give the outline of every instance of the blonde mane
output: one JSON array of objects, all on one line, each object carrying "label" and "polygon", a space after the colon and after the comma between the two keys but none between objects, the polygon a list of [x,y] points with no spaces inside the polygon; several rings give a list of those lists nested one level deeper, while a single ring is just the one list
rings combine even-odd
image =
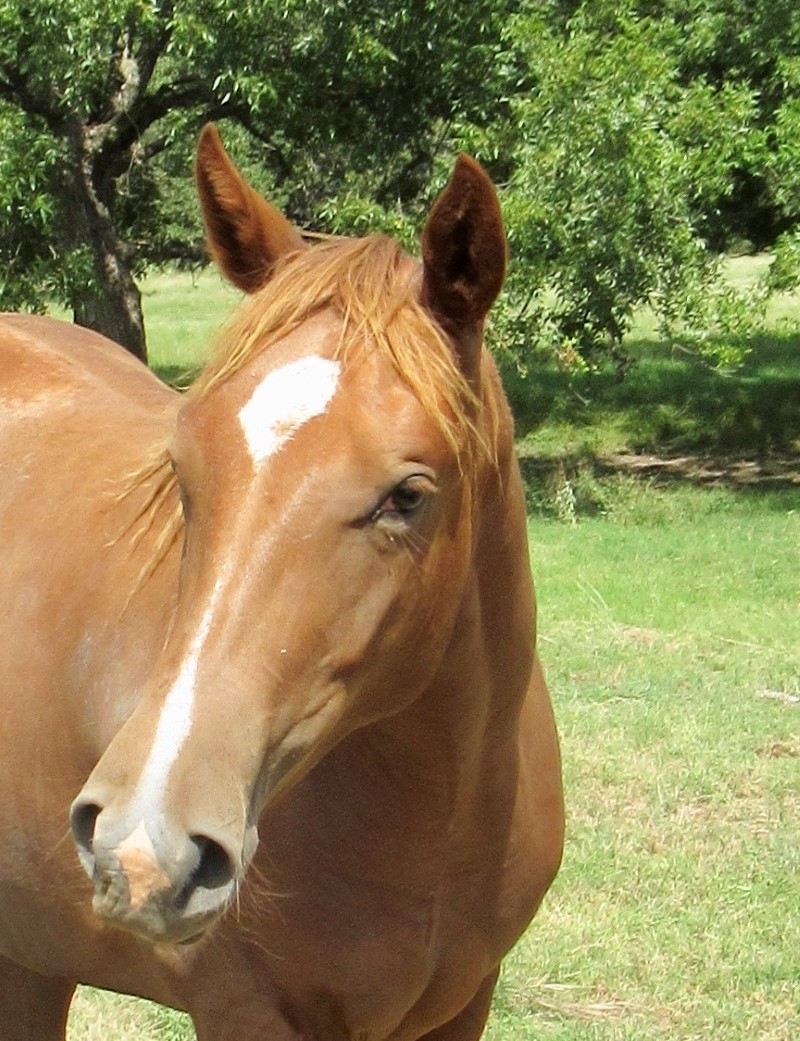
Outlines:
[{"label": "blonde mane", "polygon": [[[479,457],[494,462],[496,403],[484,387],[480,398],[459,367],[451,343],[420,302],[420,269],[393,240],[381,235],[366,238],[325,242],[279,262],[265,286],[246,300],[228,324],[213,357],[186,392],[186,400],[201,399],[319,311],[330,307],[343,318],[338,356],[345,362],[360,350],[378,350],[391,361],[401,379],[409,386],[454,453],[465,475],[471,473]],[[150,490],[135,520],[134,544],[140,543],[148,532],[156,529],[156,542],[142,578],[152,573],[182,530],[182,517],[166,443],[128,478],[120,498],[146,484]]]}]

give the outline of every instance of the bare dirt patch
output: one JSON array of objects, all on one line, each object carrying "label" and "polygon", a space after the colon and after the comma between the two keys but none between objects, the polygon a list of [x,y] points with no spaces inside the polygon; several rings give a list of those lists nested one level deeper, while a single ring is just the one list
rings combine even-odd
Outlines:
[{"label": "bare dirt patch", "polygon": [[795,454],[774,454],[761,458],[724,457],[689,454],[614,453],[596,459],[595,466],[600,473],[619,473],[662,480],[680,480],[695,484],[717,486],[776,488],[800,487],[800,457]]}]

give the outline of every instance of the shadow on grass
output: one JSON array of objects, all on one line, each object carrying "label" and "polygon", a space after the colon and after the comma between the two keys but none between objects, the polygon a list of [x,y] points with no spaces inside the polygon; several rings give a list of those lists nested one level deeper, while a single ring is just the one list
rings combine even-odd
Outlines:
[{"label": "shadow on grass", "polygon": [[[629,345],[635,363],[622,381],[612,371],[591,375],[569,375],[552,364],[532,365],[526,380],[513,371],[503,373],[517,423],[521,461],[531,513],[567,520],[598,513],[628,517],[677,519],[685,509],[720,509],[732,490],[741,506],[750,503],[754,509],[795,510],[800,502],[800,334],[754,336],[746,364],[734,373],[719,373],[688,356],[648,341]],[[681,491],[693,486],[718,492],[689,503]]]},{"label": "shadow on grass", "polygon": [[751,353],[745,365],[734,373],[719,373],[696,361],[651,343],[632,343],[629,350],[636,361],[622,381],[612,372],[571,376],[552,365],[532,368],[525,380],[514,372],[503,372],[521,439],[547,426],[560,423],[588,431],[613,425],[626,439],[626,451],[671,454],[691,452],[727,456],[763,457],[773,453],[800,453],[800,333],[788,335],[755,336],[751,342]]},{"label": "shadow on grass", "polygon": [[726,511],[735,504],[737,510],[752,511],[754,516],[769,512],[788,514],[797,512],[800,505],[800,460],[791,472],[741,476],[734,467],[707,466],[690,457],[675,459],[682,466],[658,465],[649,456],[647,466],[631,465],[627,458],[607,460],[567,457],[560,459],[529,456],[520,459],[528,509],[531,515],[573,523],[582,517],[607,516],[626,523],[663,524],[681,524],[687,520]]},{"label": "shadow on grass", "polygon": [[193,381],[200,370],[195,367],[191,367],[168,365],[170,366],[154,366],[153,371],[163,382],[172,387],[179,390],[185,390]]}]

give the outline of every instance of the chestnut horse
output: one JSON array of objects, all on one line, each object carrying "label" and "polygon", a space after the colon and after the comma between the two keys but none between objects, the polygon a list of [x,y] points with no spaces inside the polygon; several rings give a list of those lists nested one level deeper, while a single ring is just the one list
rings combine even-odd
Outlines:
[{"label": "chestnut horse", "polygon": [[250,295],[210,364],[185,396],[168,389],[126,352],[88,331],[40,317],[7,316],[0,320],[0,538],[3,586],[0,637],[0,1030],[3,1041],[63,1040],[70,998],[78,982],[145,997],[189,1012],[200,1041],[473,1040],[483,1031],[501,959],[528,925],[560,864],[563,824],[559,757],[551,706],[536,651],[524,503],[507,405],[483,340],[483,324],[505,276],[505,239],[495,192],[479,165],[463,157],[425,224],[420,265],[382,236],[307,247],[293,226],[245,183],[209,126],[199,140],[197,182],[211,249],[226,276]]}]

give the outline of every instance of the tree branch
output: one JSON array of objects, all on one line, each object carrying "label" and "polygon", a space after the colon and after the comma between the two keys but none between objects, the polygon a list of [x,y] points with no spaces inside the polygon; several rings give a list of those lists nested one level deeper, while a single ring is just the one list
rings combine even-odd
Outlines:
[{"label": "tree branch", "polygon": [[44,120],[49,128],[55,132],[64,125],[64,115],[60,110],[55,99],[46,100],[32,91],[26,78],[14,66],[6,65],[0,68],[0,98],[14,105],[30,116],[36,116]]},{"label": "tree branch", "polygon": [[228,105],[208,109],[204,114],[205,120],[230,119],[238,123],[248,134],[267,148],[273,155],[279,168],[279,177],[281,181],[289,179],[292,173],[292,167],[284,152],[275,143],[271,136],[265,133],[253,118],[250,108],[243,105]]},{"label": "tree branch", "polygon": [[[121,125],[115,139],[120,157],[140,141],[145,131],[176,110],[198,109],[197,121],[198,125],[206,121],[225,119],[234,121],[243,127],[250,135],[268,148],[275,158],[281,177],[289,177],[292,169],[290,162],[269,135],[265,133],[254,119],[250,108],[245,104],[221,103],[211,89],[204,84],[191,80],[178,80],[162,86],[155,92],[142,98],[131,115],[132,119],[126,125]],[[163,134],[140,146],[138,157],[146,162],[165,149],[168,144],[167,138]]]},{"label": "tree branch", "polygon": [[159,60],[165,52],[172,35],[172,21],[174,10],[174,0],[164,0],[159,6],[157,31],[144,33],[137,44],[132,27],[127,30],[124,46],[117,59],[120,87],[112,103],[119,114],[126,114],[133,118],[137,107],[146,96]]}]

